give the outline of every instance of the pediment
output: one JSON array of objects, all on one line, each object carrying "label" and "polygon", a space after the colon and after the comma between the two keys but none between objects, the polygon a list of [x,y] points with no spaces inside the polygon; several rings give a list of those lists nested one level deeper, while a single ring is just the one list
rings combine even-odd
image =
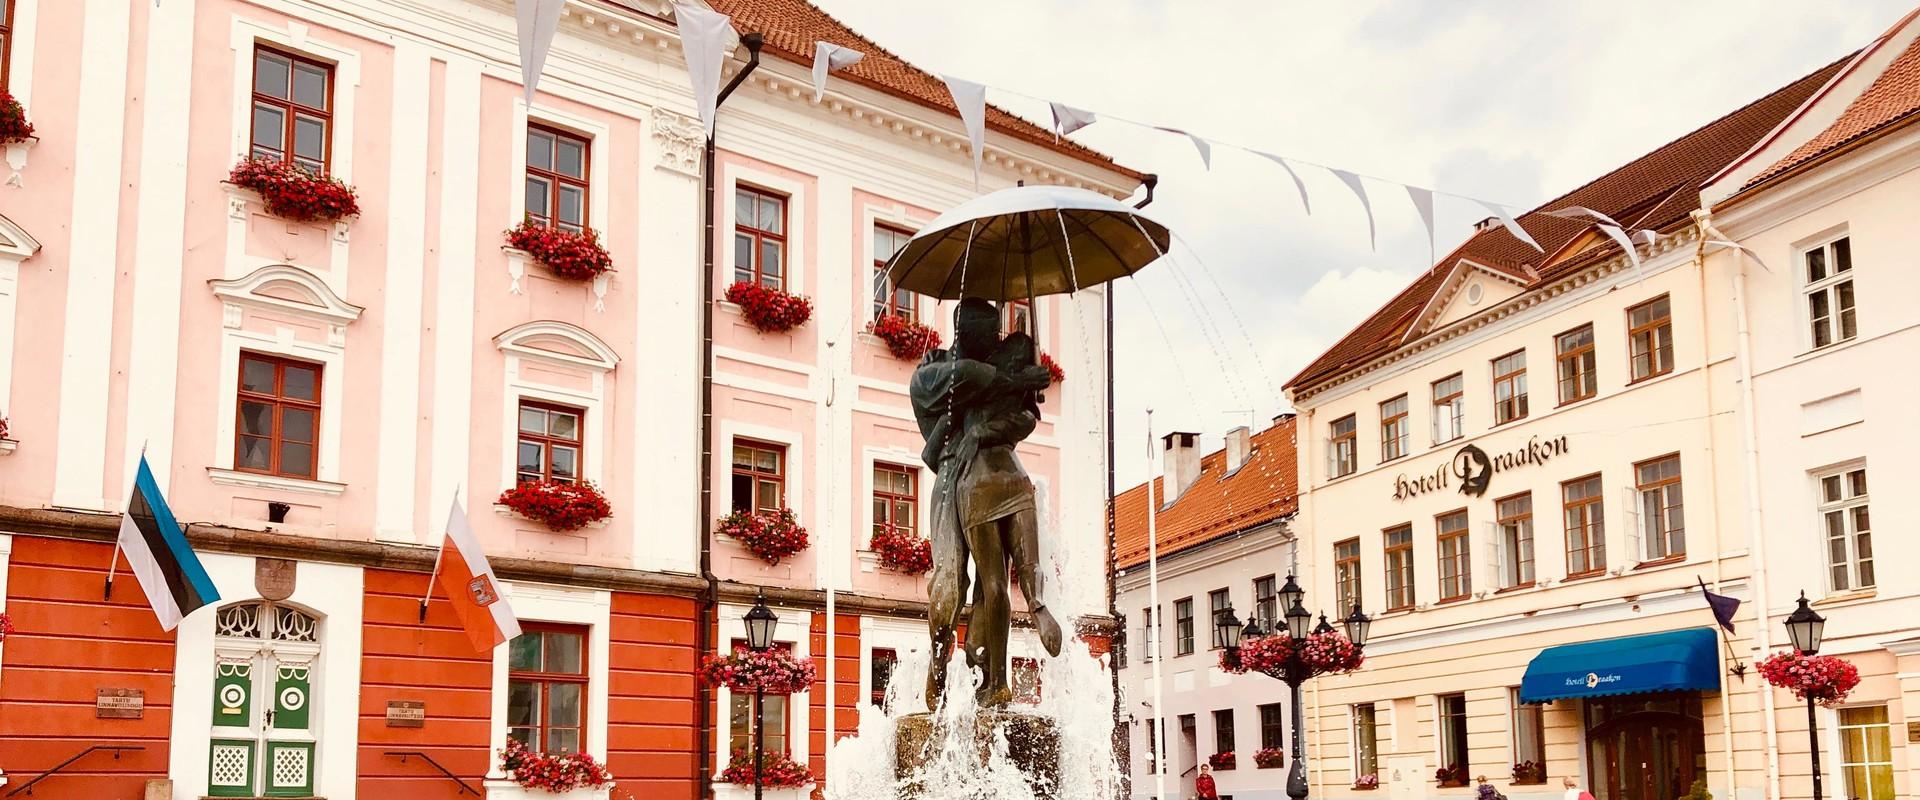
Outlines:
[{"label": "pediment", "polygon": [[526,323],[512,328],[494,337],[494,342],[501,350],[527,356],[583,366],[604,371],[613,369],[619,361],[617,353],[601,339],[585,329],[563,322],[548,320]]},{"label": "pediment", "polygon": [[35,254],[41,247],[40,243],[18,225],[3,215],[0,215],[0,257],[23,260]]},{"label": "pediment", "polygon": [[1506,271],[1468,259],[1460,259],[1454,265],[1447,277],[1419,313],[1402,342],[1410,342],[1436,329],[1473,316],[1498,305],[1526,290],[1526,284],[1521,279]]},{"label": "pediment", "polygon": [[223,300],[321,318],[342,324],[354,321],[365,309],[349,303],[334,293],[321,278],[306,270],[287,264],[276,264],[263,267],[241,278],[209,281],[212,291]]}]

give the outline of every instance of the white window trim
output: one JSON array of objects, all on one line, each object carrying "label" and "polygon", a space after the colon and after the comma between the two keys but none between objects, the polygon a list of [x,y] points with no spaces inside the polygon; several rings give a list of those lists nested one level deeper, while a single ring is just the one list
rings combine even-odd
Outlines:
[{"label": "white window trim", "polygon": [[[515,97],[513,109],[513,130],[518,134],[511,148],[506,188],[509,201],[509,218],[503,228],[511,228],[525,218],[526,139],[531,121],[569,131],[588,139],[588,227],[604,235],[607,230],[605,223],[612,214],[609,206],[611,171],[606,144],[610,140],[611,128],[606,124],[538,103],[530,108],[523,97]],[[604,311],[604,299],[610,288],[612,275],[602,272],[592,280],[590,288],[596,298],[596,311]],[[526,271],[526,258],[509,257],[510,293],[518,294]]]},{"label": "white window trim", "polygon": [[[582,749],[604,763],[607,757],[609,700],[611,605],[612,592],[604,590],[575,589],[551,585],[501,581],[501,599],[509,601],[515,615],[522,620],[587,626],[588,689],[586,703],[587,718]],[[507,714],[510,646],[499,646],[492,650],[490,742],[505,742],[508,733]],[[505,778],[496,757],[490,756],[487,779]]]},{"label": "white window trim", "polygon": [[311,36],[312,29],[308,24],[290,20],[278,23],[235,17],[230,28],[230,48],[233,52],[234,98],[229,166],[250,153],[251,110],[253,89],[253,60],[256,43],[265,43],[334,63],[333,111],[331,132],[329,174],[352,184],[356,87],[361,83],[361,63],[358,51],[349,45]]},{"label": "white window trim", "polygon": [[809,294],[807,289],[809,232],[806,218],[811,199],[805,183],[759,169],[750,164],[733,161],[723,163],[724,185],[716,198],[720,218],[715,232],[722,239],[715,244],[721,257],[716,259],[715,267],[717,271],[711,278],[718,281],[717,297],[732,283],[734,270],[732,237],[736,228],[736,211],[735,194],[741,183],[786,195],[786,243],[784,292],[798,295]]},{"label": "white window trim", "polygon": [[1865,459],[1855,459],[1840,464],[1827,467],[1809,473],[1814,501],[1812,530],[1816,532],[1814,547],[1822,573],[1822,581],[1829,595],[1848,594],[1873,590],[1878,586],[1877,575],[1874,587],[1861,587],[1858,573],[1857,532],[1854,528],[1851,512],[1843,514],[1847,530],[1848,571],[1851,584],[1846,590],[1832,586],[1831,571],[1832,567],[1824,516],[1829,511],[1838,510],[1845,511],[1856,506],[1867,506],[1871,515],[1871,490],[1865,495],[1832,503],[1825,502],[1821,486],[1823,478],[1834,477],[1840,478],[1844,490],[1847,472],[1866,469]]},{"label": "white window trim", "polygon": [[[1409,393],[1403,393],[1378,405],[1381,452],[1380,463],[1395,461],[1411,455],[1411,402]],[[1398,453],[1389,457],[1386,452],[1388,440],[1387,417],[1387,406],[1397,401],[1403,405],[1399,420]]]},{"label": "white window trim", "polygon": [[[1429,426],[1433,444],[1437,446],[1455,441],[1465,436],[1465,389],[1464,372],[1447,375],[1439,380],[1428,382],[1428,396]],[[1444,405],[1436,400],[1436,390],[1439,382],[1452,379],[1457,375],[1461,380],[1461,392],[1460,396]],[[1446,420],[1448,425],[1453,429],[1451,437],[1442,438],[1440,430],[1442,420]],[[1453,402],[1460,403],[1461,411],[1457,423],[1453,418],[1451,412]]]},{"label": "white window trim", "polygon": [[[868,265],[879,259],[876,227],[885,226],[916,235],[924,225],[924,221],[912,219],[907,213],[904,205],[881,205],[867,204],[862,207],[863,239],[865,258],[861,263]],[[913,301],[917,319],[921,323],[940,329],[940,321],[929,317],[928,310],[929,300],[938,308],[939,301],[914,292]],[[870,270],[855,280],[862,290],[860,301],[868,313],[867,319],[871,321],[872,289]],[[941,330],[942,335],[946,336],[948,332]]]},{"label": "white window trim", "polygon": [[1797,315],[1800,322],[1799,338],[1802,353],[1824,350],[1859,338],[1858,295],[1856,286],[1855,333],[1853,337],[1841,338],[1837,297],[1830,297],[1830,316],[1827,321],[1832,337],[1826,345],[1815,344],[1812,327],[1813,323],[1809,301],[1814,294],[1828,292],[1839,283],[1854,281],[1855,271],[1851,268],[1844,273],[1832,273],[1834,262],[1830,250],[1828,254],[1829,276],[1821,280],[1810,282],[1807,277],[1805,258],[1811,252],[1830,248],[1837,241],[1850,238],[1850,232],[1844,225],[1795,244],[1792,265],[1799,294]]},{"label": "white window trim", "polygon": [[8,68],[8,90],[21,105],[31,114],[33,110],[33,72],[38,12],[38,0],[14,0],[11,50]]},{"label": "white window trim", "polygon": [[[344,302],[317,275],[289,265],[266,266],[238,279],[209,281],[210,288],[223,305],[216,438],[216,449],[209,473],[215,481],[233,485],[268,486],[337,495],[345,489],[341,477],[341,447],[345,400],[346,327],[357,319],[363,309]],[[314,480],[241,473],[234,468],[240,353],[244,350],[321,363],[321,426]],[[248,308],[304,317],[322,325],[327,332],[325,343],[296,340],[293,329],[279,326],[272,335],[241,329]],[[259,291],[269,286],[288,286],[308,295],[313,304],[297,303],[263,294]]]},{"label": "white window trim", "polygon": [[[21,262],[32,257],[42,246],[22,228],[4,216],[0,216],[0,332],[14,342],[22,341],[16,332],[19,284],[18,280]],[[9,415],[13,362],[16,348],[11,346],[0,347],[0,420]]]},{"label": "white window trim", "polygon": [[[802,766],[810,764],[810,744],[811,688],[789,695],[787,718],[789,757]],[[810,646],[812,635],[813,611],[773,605],[772,609],[781,621],[775,636],[775,642],[792,644],[791,656],[802,659],[811,658]],[[731,690],[723,684],[715,688],[716,717],[713,746],[720,768],[724,768],[729,758],[731,730]],[[744,632],[744,618],[750,606],[733,603],[721,603],[717,611],[718,635],[714,637],[712,654],[717,656],[729,653],[735,632]],[[753,786],[742,787],[721,781],[716,770],[712,784],[715,800],[742,800],[753,797]],[[809,781],[803,788],[767,788],[764,796],[778,800],[796,800],[809,796],[813,782]]]},{"label": "white window trim", "polygon": [[[1380,767],[1380,751],[1379,722],[1381,710],[1377,701],[1368,703],[1353,703],[1348,705],[1349,727],[1349,771],[1355,783],[1364,774],[1377,774]],[[1360,731],[1360,722],[1357,711],[1362,704],[1372,707],[1374,713],[1375,773],[1360,773],[1361,752],[1359,747]]]},{"label": "white window trim", "polygon": [[[926,490],[928,479],[938,479],[925,465],[918,453],[899,448],[868,447],[863,448],[862,459],[864,466],[862,489],[865,501],[862,507],[860,528],[852,532],[853,538],[849,549],[857,554],[863,572],[874,572],[878,564],[878,558],[867,545],[875,523],[872,504],[875,489],[873,476],[880,462],[915,469],[916,516],[917,532],[925,538],[931,531],[931,507]],[[925,626],[918,626],[919,631],[924,635]]]},{"label": "white window trim", "polygon": [[[582,428],[583,453],[580,474],[583,479],[604,486],[604,464],[612,444],[607,423],[606,390],[610,374],[618,363],[618,357],[609,345],[583,328],[557,321],[537,321],[516,326],[494,337],[494,342],[505,358],[502,380],[505,388],[500,429],[502,461],[500,469],[501,493],[515,486],[519,401],[524,398],[582,409],[584,413]],[[529,362],[550,364],[567,369],[588,369],[591,385],[587,391],[541,383],[526,376],[522,367]],[[524,342],[542,336],[564,339],[591,355],[577,356],[531,346]]]},{"label": "white window trim", "polygon": [[[1638,563],[1665,561],[1679,555],[1686,557],[1687,553],[1678,554],[1667,552],[1655,557],[1651,551],[1655,539],[1652,522],[1643,512],[1647,491],[1640,488],[1639,473],[1640,466],[1673,458],[1681,462],[1681,476],[1678,483],[1663,485],[1657,490],[1665,490],[1670,486],[1679,485],[1682,496],[1682,528],[1684,536],[1685,524],[1685,459],[1680,453],[1669,454],[1630,464],[1629,485],[1624,487],[1630,499],[1628,513],[1632,522],[1631,527],[1633,534],[1630,551]],[[1670,531],[1659,531],[1659,541],[1664,548],[1667,544],[1666,540]]]},{"label": "white window trim", "polygon": [[[1901,720],[1895,717],[1892,704],[1884,701],[1856,703],[1841,707],[1821,710],[1826,718],[1820,722],[1825,727],[1824,748],[1832,754],[1830,759],[1823,757],[1823,765],[1831,765],[1822,770],[1828,785],[1845,788],[1846,767],[1855,763],[1846,761],[1845,736],[1848,731],[1878,726],[1852,726],[1842,727],[1840,713],[1847,708],[1861,708],[1884,707],[1889,721],[1883,724],[1888,730],[1889,746],[1889,767],[1897,782],[1901,772],[1893,754],[1900,752],[1905,740],[1897,734],[1902,729]],[[1882,762],[1864,761],[1856,765],[1868,766]],[[1872,798],[1872,800],[1896,800],[1897,795],[1887,798]]]},{"label": "white window trim", "polygon": [[785,506],[805,525],[804,505],[805,493],[805,457],[801,434],[784,429],[723,419],[720,424],[720,437],[718,441],[724,449],[716,454],[716,466],[720,471],[717,477],[720,482],[718,491],[720,503],[716,507],[716,512],[732,509],[731,450],[735,439],[742,438],[785,446]]},{"label": "white window trim", "polygon": [[[927,631],[925,624],[915,621],[881,617],[863,616],[860,623],[860,699],[858,714],[863,715],[876,712],[869,700],[874,689],[872,681],[872,654],[875,649],[891,649],[896,653],[895,676],[900,675],[903,667],[924,667],[929,657]],[[909,690],[898,698],[903,707],[917,709],[924,703],[924,681],[909,679],[904,686]]]}]

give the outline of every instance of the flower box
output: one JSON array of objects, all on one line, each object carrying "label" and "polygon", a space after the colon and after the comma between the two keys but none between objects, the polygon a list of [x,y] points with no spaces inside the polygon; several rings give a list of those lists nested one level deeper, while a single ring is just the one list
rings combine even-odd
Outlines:
[{"label": "flower box", "polygon": [[483,781],[484,800],[611,800],[612,787],[586,788],[579,788],[563,793],[554,793],[539,789],[532,789],[524,787],[509,777],[508,779],[488,779]]},{"label": "flower box", "polygon": [[509,739],[500,752],[500,767],[512,781],[524,789],[535,790],[550,796],[556,795],[570,798],[579,796],[577,792],[599,790],[602,797],[615,780],[609,771],[589,753],[565,753],[549,754],[532,750],[516,739]]},{"label": "flower box", "polygon": [[1512,784],[1517,785],[1541,785],[1546,783],[1545,765],[1541,763],[1530,760],[1514,764],[1512,770]]},{"label": "flower box", "polygon": [[1360,775],[1355,781],[1353,787],[1355,790],[1368,791],[1374,790],[1378,788],[1380,783],[1379,776],[1375,774]]},{"label": "flower box", "polygon": [[278,160],[248,157],[237,164],[229,174],[228,183],[260,194],[268,214],[285,219],[302,222],[331,222],[360,214],[355,190],[337,178],[316,175],[304,169]]},{"label": "flower box", "polygon": [[869,547],[877,556],[881,566],[911,575],[917,575],[929,571],[932,567],[931,544],[929,540],[919,536],[912,531],[888,524],[871,536]]},{"label": "flower box", "polygon": [[524,251],[532,258],[560,277],[581,281],[589,281],[612,269],[612,257],[599,241],[597,232],[591,229],[572,231],[548,226],[528,220],[505,232],[507,246]]},{"label": "flower box", "polygon": [[[759,785],[771,788],[785,788],[802,787],[812,782],[813,778],[807,767],[796,762],[783,752],[763,752],[760,766]],[[753,786],[755,782],[755,772],[753,760],[747,748],[735,748],[731,754],[729,762],[719,777],[725,782],[742,786]]]},{"label": "flower box", "polygon": [[1467,767],[1460,765],[1449,765],[1436,770],[1435,779],[1440,788],[1458,788],[1468,786]]},{"label": "flower box", "polygon": [[1234,752],[1227,751],[1213,754],[1208,757],[1208,763],[1211,768],[1216,771],[1234,770],[1237,766],[1237,758]]},{"label": "flower box", "polygon": [[866,331],[882,340],[894,357],[904,361],[916,362],[931,350],[938,348],[942,342],[940,334],[931,327],[894,314],[885,314],[869,322]]},{"label": "flower box", "polygon": [[34,139],[34,127],[27,118],[24,108],[21,103],[8,92],[0,91],[0,144],[9,144],[24,143]]},{"label": "flower box", "polygon": [[540,480],[519,483],[501,494],[496,502],[523,516],[541,522],[554,531],[569,531],[581,528],[611,516],[610,504],[594,484],[585,480],[573,483],[550,480]]},{"label": "flower box", "polygon": [[1063,382],[1065,377],[1064,368],[1049,354],[1042,351],[1039,355],[1039,364],[1047,369],[1052,384],[1057,385]]},{"label": "flower box", "polygon": [[797,657],[783,650],[771,649],[764,652],[754,652],[744,647],[737,647],[728,656],[705,656],[699,671],[699,678],[709,686],[726,686],[732,691],[745,693],[758,692],[777,695],[788,695],[808,691],[817,677],[817,668],[811,659]]},{"label": "flower box", "polygon": [[735,511],[720,519],[716,530],[734,539],[769,565],[776,565],[783,559],[794,555],[806,549],[809,543],[807,530],[797,524],[797,520],[792,510],[783,508],[776,511]]},{"label": "flower box", "polygon": [[1260,769],[1268,769],[1284,767],[1285,762],[1285,754],[1283,748],[1273,747],[1257,749],[1253,756],[1256,767]]},{"label": "flower box", "polygon": [[1846,660],[1833,656],[1806,655],[1797,651],[1789,650],[1771,655],[1756,665],[1761,677],[1773,687],[1790,690],[1799,699],[1812,700],[1823,706],[1832,707],[1841,704],[1861,680],[1857,667]]},{"label": "flower box", "polygon": [[746,320],[762,333],[786,332],[806,323],[811,318],[812,302],[804,296],[790,294],[751,282],[737,282],[728,287],[725,292],[726,301],[739,306]]}]

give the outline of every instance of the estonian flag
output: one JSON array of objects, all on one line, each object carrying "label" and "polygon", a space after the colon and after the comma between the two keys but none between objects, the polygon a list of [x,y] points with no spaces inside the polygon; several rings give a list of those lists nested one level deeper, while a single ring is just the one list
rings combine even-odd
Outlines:
[{"label": "estonian flag", "polygon": [[119,532],[118,547],[126,556],[164,630],[173,630],[186,615],[199,608],[219,600],[219,595],[166,503],[143,454],[140,459],[135,485]]}]

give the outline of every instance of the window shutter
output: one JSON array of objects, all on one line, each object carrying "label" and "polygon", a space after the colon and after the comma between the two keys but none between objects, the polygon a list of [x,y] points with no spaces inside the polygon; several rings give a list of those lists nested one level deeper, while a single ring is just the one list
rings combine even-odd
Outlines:
[{"label": "window shutter", "polygon": [[1509,555],[1506,551],[1504,538],[1497,522],[1483,521],[1482,524],[1487,545],[1488,563],[1492,571],[1492,578],[1488,584],[1495,590],[1508,588],[1510,584],[1507,579],[1508,571],[1506,566]]},{"label": "window shutter", "polygon": [[1321,442],[1323,452],[1325,456],[1326,469],[1325,473],[1326,477],[1330,479],[1338,475],[1336,463],[1336,458],[1333,450],[1331,437],[1322,437]]},{"label": "window shutter", "polygon": [[1622,487],[1624,498],[1624,513],[1622,518],[1625,523],[1624,528],[1627,544],[1627,553],[1634,562],[1645,561],[1645,552],[1642,545],[1644,521],[1638,511],[1639,491],[1633,487]]}]

